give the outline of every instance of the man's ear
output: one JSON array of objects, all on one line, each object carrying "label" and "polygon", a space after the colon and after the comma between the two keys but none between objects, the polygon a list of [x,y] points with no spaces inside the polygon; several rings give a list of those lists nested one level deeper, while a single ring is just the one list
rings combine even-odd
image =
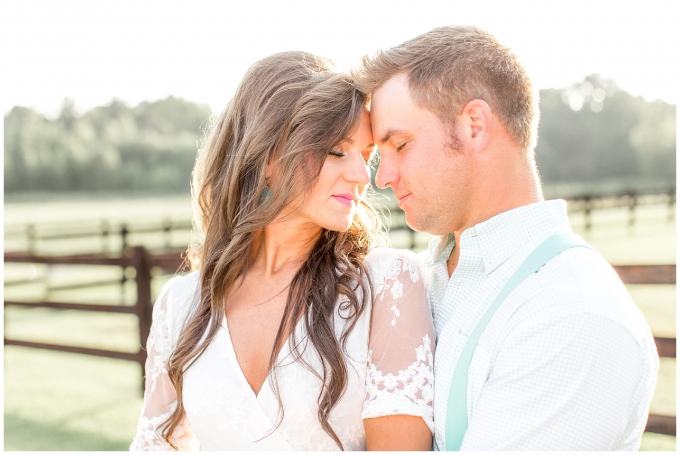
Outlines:
[{"label": "man's ear", "polygon": [[462,132],[473,149],[478,152],[486,148],[490,138],[490,134],[492,123],[492,113],[488,103],[480,99],[473,99],[464,106],[458,120],[462,120]]}]

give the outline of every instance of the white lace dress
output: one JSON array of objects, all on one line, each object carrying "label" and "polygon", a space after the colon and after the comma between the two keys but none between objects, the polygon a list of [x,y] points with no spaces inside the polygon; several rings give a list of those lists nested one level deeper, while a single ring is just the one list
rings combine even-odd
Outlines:
[{"label": "white lace dress", "polygon": [[[417,257],[409,251],[379,248],[368,254],[364,261],[373,282],[375,296],[372,305],[372,320],[370,308],[362,314],[347,340],[348,386],[342,398],[332,411],[329,421],[346,450],[366,450],[363,419],[398,414],[421,416],[433,430],[433,364],[434,328]],[[317,401],[321,388],[321,381],[299,362],[291,362],[291,348],[286,342],[278,357],[276,378],[285,416],[275,430],[279,407],[268,377],[257,396],[251,389],[238,364],[225,319],[214,339],[202,355],[184,373],[183,397],[186,414],[184,421],[174,432],[174,443],[184,450],[278,450],[340,450],[322,428],[317,417]],[[197,297],[199,274],[195,272],[183,277],[172,278],[164,287],[154,306],[151,333],[148,339],[144,404],[131,450],[172,450],[160,435],[159,427],[176,407],[176,394],[167,374],[167,362],[193,299]],[[302,355],[314,368],[321,368],[314,349],[309,343]],[[304,322],[296,326],[297,340],[304,340]],[[335,317],[336,334],[341,334],[344,322],[342,318]]]}]

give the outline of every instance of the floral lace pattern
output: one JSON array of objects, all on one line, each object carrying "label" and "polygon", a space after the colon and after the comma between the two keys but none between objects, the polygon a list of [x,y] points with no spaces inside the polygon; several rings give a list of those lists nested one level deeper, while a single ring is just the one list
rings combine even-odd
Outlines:
[{"label": "floral lace pattern", "polygon": [[433,369],[434,329],[425,290],[416,261],[407,251],[391,258],[385,267],[385,271],[377,282],[369,347],[366,378],[366,398],[362,413],[362,418],[369,418],[397,414],[421,415],[432,430],[433,426]]},{"label": "floral lace pattern", "polygon": [[[137,427],[137,431],[129,450],[132,451],[171,451],[175,450],[160,436],[159,428],[168,418],[172,413],[176,405],[176,401],[171,410],[165,413],[150,418],[145,416],[140,417]],[[190,431],[185,424],[180,424],[175,430],[173,434],[174,436],[173,440],[179,442],[178,446],[183,449],[196,450],[197,447],[191,444],[181,443],[188,440],[187,436],[190,436]]]},{"label": "floral lace pattern", "polygon": [[163,422],[171,415],[172,411],[149,418],[142,416],[139,420],[135,437],[130,447],[130,451],[157,450],[173,450],[172,447],[159,437],[156,433],[156,431]]},{"label": "floral lace pattern", "polygon": [[167,310],[166,306],[159,305],[155,312],[159,318],[159,323],[153,324],[147,340],[147,353],[153,352],[158,354],[153,356],[149,356],[147,363],[151,363],[146,368],[146,380],[151,382],[151,389],[155,389],[155,383],[160,375],[168,373],[166,366],[171,354],[171,346],[170,331],[167,322],[166,314]]},{"label": "floral lace pattern", "polygon": [[[423,338],[423,344],[416,348],[416,361],[396,374],[390,373],[385,374],[376,368],[371,359],[368,365],[366,388],[367,397],[362,415],[365,418],[395,414],[395,404],[404,402],[404,400],[393,401],[395,396],[405,398],[408,406],[418,409],[417,415],[421,415],[427,420],[433,420],[432,402],[434,395],[433,383],[434,379],[433,372],[433,356],[430,337],[426,334]],[[372,351],[369,351],[369,356],[372,356]]]},{"label": "floral lace pattern", "polygon": [[396,302],[399,298],[403,297],[404,284],[399,280],[400,273],[408,270],[411,281],[416,284],[419,280],[419,272],[415,263],[401,256],[397,256],[388,266],[385,274],[379,282],[376,291],[382,301],[385,296],[385,291],[389,289],[392,298],[395,302],[390,308],[394,315],[391,323],[392,327],[396,325],[397,318],[400,317],[400,312]]},{"label": "floral lace pattern", "polygon": [[[377,249],[368,254],[365,261],[375,292],[371,308],[360,316],[347,340],[347,365],[351,378],[345,392],[328,418],[345,450],[365,450],[366,438],[362,419],[398,414],[421,416],[432,430],[433,369],[434,329],[426,293],[415,255],[408,251]],[[322,386],[318,377],[298,362],[283,363],[277,377],[285,413],[280,426],[272,431],[279,405],[270,387],[264,386],[256,396],[246,381],[238,363],[226,324],[201,356],[185,371],[183,397],[186,416],[173,435],[173,440],[180,449],[197,450],[200,442],[202,450],[339,450],[338,445],[323,429],[318,421],[318,397]],[[168,281],[153,308],[153,322],[147,345],[146,379],[144,405],[130,450],[173,450],[159,435],[159,428],[175,408],[178,399],[168,376],[167,363],[174,348],[177,327],[184,319],[198,286],[198,273]],[[313,346],[307,343],[305,358],[313,364],[316,357]],[[342,333],[343,318],[337,318],[336,333]]]}]

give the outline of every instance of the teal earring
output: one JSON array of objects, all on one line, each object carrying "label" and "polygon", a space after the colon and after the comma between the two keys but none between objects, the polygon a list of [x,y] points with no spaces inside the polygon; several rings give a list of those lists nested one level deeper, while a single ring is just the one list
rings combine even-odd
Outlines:
[{"label": "teal earring", "polygon": [[260,201],[260,203],[263,203],[272,197],[272,193],[269,187],[267,186],[265,186]]}]

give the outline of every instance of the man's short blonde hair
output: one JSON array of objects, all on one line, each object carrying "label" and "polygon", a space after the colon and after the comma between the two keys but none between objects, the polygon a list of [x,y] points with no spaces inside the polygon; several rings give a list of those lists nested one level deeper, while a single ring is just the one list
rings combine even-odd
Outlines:
[{"label": "man's short blonde hair", "polygon": [[361,66],[353,71],[353,76],[361,89],[370,95],[394,75],[407,74],[410,93],[415,103],[432,111],[445,123],[452,124],[468,102],[474,99],[481,99],[488,103],[493,112],[505,126],[517,145],[528,150],[534,149],[538,114],[537,98],[527,73],[515,55],[486,31],[470,26],[444,26],[423,34],[390,49],[377,52],[373,58],[364,57]]}]

